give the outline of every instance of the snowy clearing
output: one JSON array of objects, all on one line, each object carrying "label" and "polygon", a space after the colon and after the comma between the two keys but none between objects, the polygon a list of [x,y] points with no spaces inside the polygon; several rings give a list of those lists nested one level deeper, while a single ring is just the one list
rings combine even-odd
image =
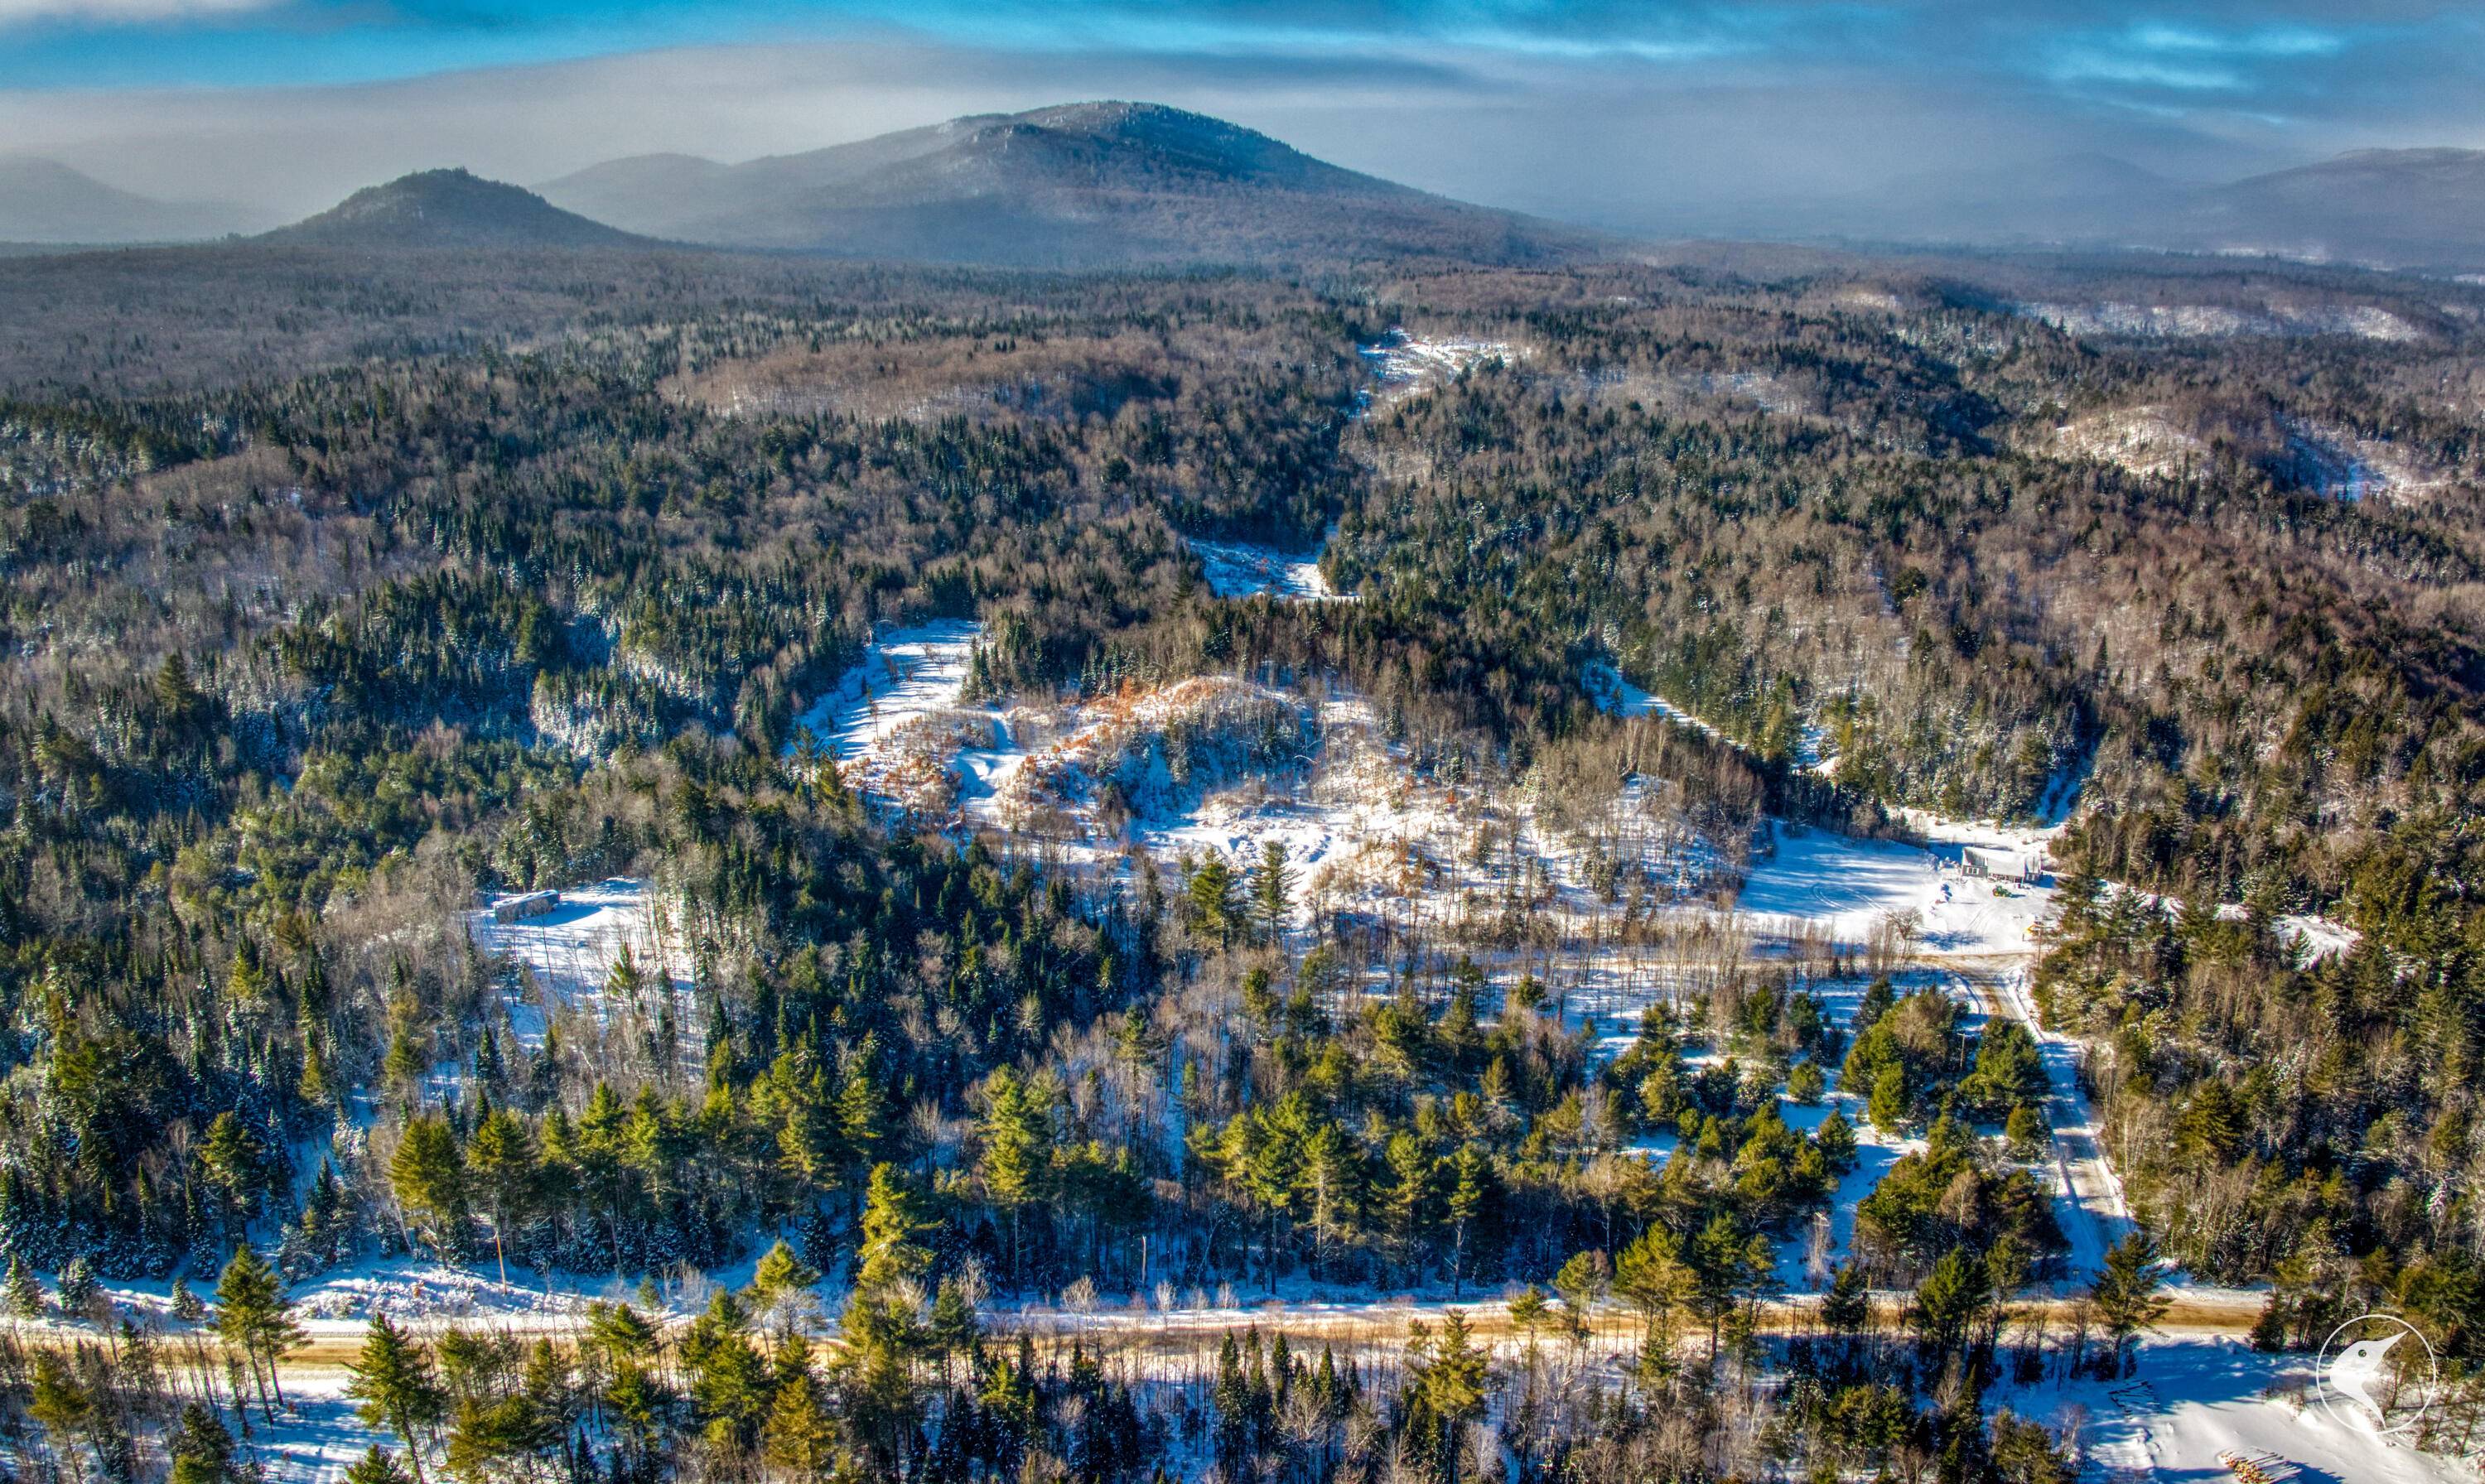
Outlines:
[{"label": "snowy clearing", "polygon": [[[960,705],[983,626],[969,620],[943,620],[882,634],[832,690],[796,718],[795,734],[828,748],[847,785],[878,803],[927,819],[944,818],[963,803],[990,796],[1022,755],[1011,747],[1006,722],[997,707],[967,708]],[[965,753],[980,760],[953,772],[952,766]]]},{"label": "snowy clearing", "polygon": [[1711,738],[1726,740],[1716,727],[1663,699],[1629,683],[1610,661],[1591,661],[1582,672],[1582,686],[1599,711],[1625,717],[1653,715],[1695,729]]},{"label": "snowy clearing", "polygon": [[625,954],[650,982],[661,974],[667,985],[677,990],[687,986],[695,973],[689,955],[644,880],[616,877],[560,892],[559,904],[548,912],[505,923],[496,920],[493,907],[507,897],[496,896],[466,917],[468,935],[487,954],[515,960],[533,983],[507,1003],[511,1026],[528,1050],[540,1048],[552,1015],[560,1010],[587,1014],[609,1028],[627,1008],[612,1002],[612,972]]},{"label": "snowy clearing", "polygon": [[1222,599],[1267,594],[1287,601],[1352,601],[1352,596],[1335,593],[1318,567],[1326,543],[1307,553],[1291,553],[1242,542],[1215,542],[1187,537],[1187,544],[1202,558],[1211,591]]},{"label": "snowy clearing", "polygon": [[1356,349],[1377,379],[1381,401],[1394,401],[1454,379],[1486,361],[1513,359],[1516,351],[1509,342],[1452,338],[1435,340],[1417,337],[1403,328],[1394,329],[1378,341]]},{"label": "snowy clearing", "polygon": [[2042,1420],[2076,1405],[2087,1414],[2089,1453],[2107,1478],[2198,1481],[2232,1479],[2221,1455],[2267,1456],[2293,1466],[2302,1484],[2450,1484],[2477,1479],[2477,1470],[2461,1460],[2423,1452],[2333,1418],[2308,1397],[2298,1404],[2310,1367],[2308,1357],[2262,1355],[2233,1337],[2160,1337],[2141,1345],[2137,1376],[2121,1381],[2051,1382],[1995,1390],[1987,1400]]},{"label": "snowy clearing", "polygon": [[1967,873],[1970,859],[2039,865],[2053,831],[1948,821],[1909,813],[1906,822],[1925,838],[1925,845],[1857,839],[1789,823],[1778,826],[1773,856],[1754,863],[1737,902],[1744,912],[1807,920],[1824,925],[1834,941],[1862,944],[1894,931],[1911,941],[1917,953],[1932,955],[2023,955],[2034,951],[2030,930],[2053,911],[2054,890],[2049,877],[2034,883]]}]

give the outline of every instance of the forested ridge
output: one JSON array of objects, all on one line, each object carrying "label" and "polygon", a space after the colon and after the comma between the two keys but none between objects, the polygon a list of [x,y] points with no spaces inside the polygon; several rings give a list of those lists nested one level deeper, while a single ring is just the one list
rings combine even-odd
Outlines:
[{"label": "forested ridge", "polygon": [[[8,1436],[29,1476],[233,1478],[260,1370],[287,1348],[281,1291],[358,1260],[430,1260],[627,1286],[577,1342],[369,1335],[359,1395],[400,1466],[483,1477],[1199,1476],[1838,1477],[2067,1478],[2063,1438],[1981,1405],[1989,1386],[2121,1365],[2165,1256],[2218,1282],[2273,1282],[2270,1345],[2383,1299],[2423,1315],[2463,1363],[2482,1342],[2473,1095],[2485,918],[2468,904],[2484,751],[2474,291],[2346,275],[2238,269],[2215,293],[2364,294],[2420,329],[2407,339],[2081,340],[2020,312],[1972,267],[1750,280],[1697,268],[1085,280],[737,266],[701,284],[695,264],[648,269],[610,305],[548,321],[539,295],[500,335],[344,354],[329,318],[294,363],[134,336],[82,376],[26,372],[1,407],[0,1245],[16,1311],[87,1312],[95,1276],[222,1287],[207,1318],[250,1364],[185,1417],[144,1332],[0,1351]],[[1948,993],[1858,971],[1856,944],[1703,965],[1696,990],[1625,1025],[1583,1026],[1533,977],[1418,935],[1377,974],[1315,913],[1287,860],[1082,870],[1003,833],[935,829],[864,799],[795,725],[890,625],[977,619],[980,692],[1103,695],[1207,673],[1364,697],[1412,772],[1489,796],[1604,798],[1654,773],[1733,874],[1781,821],[1902,834],[1904,811],[2072,823],[2055,847],[2067,902],[2033,983],[2048,1026],[2081,1036],[2111,1145],[2150,1237],[2077,1274],[2040,1181],[2046,1076],[2015,1021],[1970,1030]],[[1309,1285],[1518,1297],[1527,1362],[1490,1374],[1461,1318],[1379,1361],[1234,1333],[1185,1391],[1125,1356],[980,1330],[976,1305]],[[616,1013],[519,1034],[532,981],[462,930],[478,896],[615,877],[647,879],[688,970],[622,959],[602,990]],[[1921,1143],[1878,1181],[1793,1337],[1761,1335],[1759,1307],[1857,1158],[1846,1116],[1789,1126],[1833,1084]],[[1315,547],[1347,603],[1216,597],[1191,538]],[[1377,385],[1366,351],[1397,331],[1496,346],[1452,376]],[[1709,724],[1650,747],[1583,683],[1602,663]],[[758,1256],[753,1282],[667,1338],[648,1309]],[[2310,963],[2280,925],[2314,915],[2356,930],[2351,950]],[[2067,1331],[2010,1305],[2046,1282],[2091,1295]],[[1598,1314],[1631,1316],[1628,1363],[1591,1363]],[[832,1346],[809,1344],[821,1280],[849,1295]],[[2385,472],[2355,499],[2332,476],[2351,457]],[[1824,989],[1873,979],[1849,1015]]]}]

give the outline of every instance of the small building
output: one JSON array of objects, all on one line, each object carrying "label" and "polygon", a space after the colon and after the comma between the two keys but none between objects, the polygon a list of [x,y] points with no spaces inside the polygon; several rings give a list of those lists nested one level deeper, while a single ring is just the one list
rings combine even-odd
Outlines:
[{"label": "small building", "polygon": [[1960,873],[1968,877],[2000,879],[2027,884],[2040,884],[2050,869],[2050,861],[2043,851],[2021,852],[1989,848],[1968,847],[1962,850]]},{"label": "small building", "polygon": [[550,913],[560,904],[560,894],[557,891],[547,890],[521,894],[502,899],[492,908],[495,922],[506,924]]}]

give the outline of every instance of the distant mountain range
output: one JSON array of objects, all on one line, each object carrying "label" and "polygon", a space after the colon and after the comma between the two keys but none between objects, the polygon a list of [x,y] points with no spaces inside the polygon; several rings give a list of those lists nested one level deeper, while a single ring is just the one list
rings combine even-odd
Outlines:
[{"label": "distant mountain range", "polygon": [[1822,238],[1912,245],[2044,246],[2245,254],[2390,268],[2471,271],[2485,267],[2485,149],[2361,149],[2328,160],[2214,186],[2177,182],[2110,156],[2066,156],[2012,169],[1975,173],[1925,173],[1842,199],[1759,202],[1719,225],[1735,236]]},{"label": "distant mountain range", "polygon": [[1303,262],[1426,256],[1488,262],[1558,262],[1595,259],[1628,250],[1625,241],[1583,229],[1463,203],[1324,163],[1255,131],[1201,115],[1146,103],[1096,102],[961,120],[810,152],[727,166],[677,154],[615,160],[542,185],[546,199],[580,214],[650,236],[736,247],[912,260],[1075,269],[1202,262]]},{"label": "distant mountain range", "polygon": [[23,156],[0,157],[0,243],[68,244],[201,240],[267,225],[239,206],[211,202],[169,202],[120,190],[52,160]]},{"label": "distant mountain range", "polygon": [[[537,194],[457,171],[429,171],[359,192],[333,209],[254,241],[373,248],[635,248],[664,243],[864,258],[1076,269],[1221,263],[1321,264],[1415,257],[1491,263],[1567,263],[1641,255],[1625,237],[1461,202],[1327,164],[1249,128],[1155,104],[1099,102],[967,118],[823,149],[729,165],[675,153],[619,158],[543,184]],[[1684,235],[1902,246],[2121,248],[2263,255],[2306,260],[2454,272],[2485,271],[2485,149],[2364,150],[2221,185],[2179,183],[2106,155],[2066,156],[2002,171],[1924,173],[1841,198],[1759,200],[1734,214],[1684,225]],[[239,207],[164,202],[118,190],[49,160],[0,158],[0,245],[201,240],[257,227]]]}]

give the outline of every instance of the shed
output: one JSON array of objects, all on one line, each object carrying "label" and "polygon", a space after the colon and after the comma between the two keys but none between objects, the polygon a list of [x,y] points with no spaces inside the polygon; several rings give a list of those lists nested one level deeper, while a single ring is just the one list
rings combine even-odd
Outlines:
[{"label": "shed", "polygon": [[492,908],[495,922],[509,923],[549,913],[560,904],[560,897],[558,891],[547,890],[521,894],[502,899]]}]

